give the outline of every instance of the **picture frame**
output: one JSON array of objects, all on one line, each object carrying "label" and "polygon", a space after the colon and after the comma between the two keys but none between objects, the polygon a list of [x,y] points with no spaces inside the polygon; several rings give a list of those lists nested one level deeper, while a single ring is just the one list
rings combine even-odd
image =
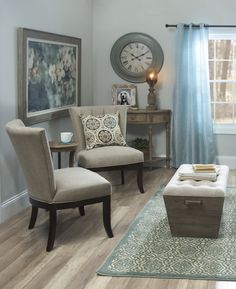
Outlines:
[{"label": "picture frame", "polygon": [[136,106],[137,101],[136,100],[137,88],[135,85],[125,84],[113,84],[112,87],[112,101],[113,105],[121,105]]},{"label": "picture frame", "polygon": [[68,109],[72,106],[78,106],[81,102],[81,39],[74,37],[57,34],[24,28],[18,28],[18,49],[18,117],[27,125],[48,121],[55,118],[64,117],[68,115]]}]

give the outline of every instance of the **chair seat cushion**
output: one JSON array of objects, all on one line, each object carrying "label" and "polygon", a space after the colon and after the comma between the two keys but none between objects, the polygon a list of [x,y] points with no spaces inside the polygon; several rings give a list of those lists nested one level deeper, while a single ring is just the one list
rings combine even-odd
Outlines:
[{"label": "chair seat cushion", "polygon": [[96,148],[89,150],[83,150],[78,153],[77,158],[80,166],[87,168],[100,168],[114,166],[119,166],[145,162],[144,161],[144,157],[142,152],[136,149],[126,146],[105,146],[103,147]]},{"label": "chair seat cushion", "polygon": [[106,196],[111,194],[111,184],[103,177],[96,173],[83,168],[77,167],[69,168],[55,170],[54,173],[56,184],[56,193],[54,197],[53,202],[57,203],[68,202],[74,202],[82,200],[89,199]]}]

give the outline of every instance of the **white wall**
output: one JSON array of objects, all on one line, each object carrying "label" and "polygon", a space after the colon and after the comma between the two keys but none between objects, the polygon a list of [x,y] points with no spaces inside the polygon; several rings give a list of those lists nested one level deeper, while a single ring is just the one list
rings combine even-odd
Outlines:
[{"label": "white wall", "polygon": [[[0,0],[0,37],[1,41],[0,50],[0,146],[0,189],[1,201],[4,202],[25,190],[25,186],[22,174],[14,152],[4,128],[6,122],[17,117],[17,28],[22,27],[77,37],[82,39],[82,79],[81,84],[82,104],[86,105],[92,104],[92,56],[92,4],[91,0],[36,0]],[[55,138],[59,136],[59,132],[63,130],[71,130],[70,120],[67,118],[57,119],[49,122],[36,124],[38,126],[45,127],[50,138]]]},{"label": "white wall", "polygon": [[[174,86],[175,64],[175,29],[166,29],[164,24],[175,24],[181,22],[187,23],[192,22],[197,23],[202,22],[210,24],[236,24],[235,12],[236,4],[234,0],[217,1],[213,0],[204,1],[186,0],[147,0],[143,1],[139,0],[95,0],[93,5],[94,9],[93,16],[93,40],[94,100],[95,104],[107,104],[111,103],[111,86],[115,83],[127,83],[116,75],[111,66],[109,57],[111,48],[115,41],[124,34],[131,32],[143,32],[149,34],[159,42],[164,52],[165,60],[158,81],[160,108],[172,108]],[[236,152],[235,147],[236,139],[236,135],[216,135],[218,155],[223,156],[229,156],[230,159],[235,158],[235,168],[236,166]],[[140,107],[146,107],[148,89],[147,84],[138,84],[138,101]],[[165,149],[164,134],[160,128],[155,130],[161,132],[154,141],[156,154],[165,154]],[[145,134],[144,129],[139,127],[133,128],[133,126],[127,128],[132,136],[141,132],[141,136]]]}]

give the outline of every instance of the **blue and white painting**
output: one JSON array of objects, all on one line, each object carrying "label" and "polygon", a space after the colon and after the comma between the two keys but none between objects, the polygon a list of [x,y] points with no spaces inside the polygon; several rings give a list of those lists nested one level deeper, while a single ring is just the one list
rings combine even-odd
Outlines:
[{"label": "blue and white painting", "polygon": [[27,98],[28,116],[41,113],[63,109],[70,106],[77,105],[77,93],[78,85],[77,87],[78,75],[78,49],[76,45],[65,44],[42,40],[28,39],[27,44]]}]

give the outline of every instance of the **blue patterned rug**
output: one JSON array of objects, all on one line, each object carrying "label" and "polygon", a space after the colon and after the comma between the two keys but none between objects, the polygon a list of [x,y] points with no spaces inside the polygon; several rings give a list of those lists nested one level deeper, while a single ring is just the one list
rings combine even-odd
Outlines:
[{"label": "blue patterned rug", "polygon": [[105,262],[97,271],[97,275],[116,276],[170,278],[222,280],[236,281],[236,188],[228,188],[226,193],[219,237],[217,239],[203,238],[172,237],[170,231],[163,199],[160,191],[153,197],[148,202],[135,219],[122,239],[114,249]]}]

